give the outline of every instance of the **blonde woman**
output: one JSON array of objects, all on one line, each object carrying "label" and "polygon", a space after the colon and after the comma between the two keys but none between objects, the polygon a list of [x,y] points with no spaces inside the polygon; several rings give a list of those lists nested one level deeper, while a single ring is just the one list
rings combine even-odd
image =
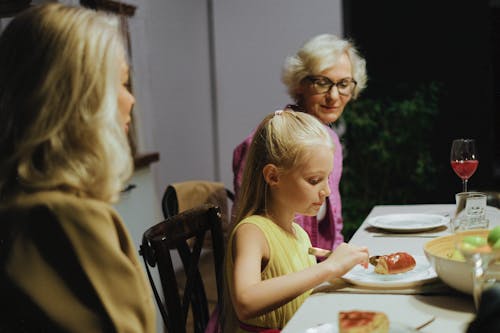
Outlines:
[{"label": "blonde woman", "polygon": [[225,275],[227,282],[225,332],[268,332],[282,329],[311,292],[312,288],[323,282],[343,275],[358,264],[368,265],[368,248],[340,243],[327,259],[319,263],[308,252],[311,243],[307,234],[295,221],[295,215],[315,216],[330,193],[328,178],[333,169],[334,144],[323,124],[314,117],[305,113],[286,110],[276,112],[266,117],[257,128],[250,147],[244,171],[236,220],[240,222],[234,228],[229,239],[226,258]]},{"label": "blonde woman", "polygon": [[0,37],[0,221],[0,305],[2,309],[1,332],[155,332],[155,312],[149,287],[130,237],[120,217],[112,207],[132,170],[132,163],[126,135],[134,98],[127,89],[128,69],[117,18],[85,9],[51,3],[30,8],[13,19]]}]

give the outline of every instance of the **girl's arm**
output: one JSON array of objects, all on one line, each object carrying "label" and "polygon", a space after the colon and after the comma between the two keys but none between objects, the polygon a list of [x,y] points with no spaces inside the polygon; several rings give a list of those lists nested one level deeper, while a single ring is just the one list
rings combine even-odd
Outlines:
[{"label": "girl's arm", "polygon": [[235,310],[240,320],[246,320],[273,310],[325,281],[342,276],[357,264],[366,264],[368,260],[368,252],[367,248],[341,244],[325,261],[301,271],[262,281],[261,272],[269,257],[269,248],[266,240],[259,228],[251,224],[244,224],[237,229],[233,239],[234,282],[232,299]]}]

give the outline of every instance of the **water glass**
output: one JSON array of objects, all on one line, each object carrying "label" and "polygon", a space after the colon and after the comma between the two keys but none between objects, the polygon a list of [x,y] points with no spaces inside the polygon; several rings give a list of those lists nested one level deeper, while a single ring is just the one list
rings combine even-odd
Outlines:
[{"label": "water glass", "polygon": [[455,195],[456,205],[455,215],[452,220],[452,227],[455,232],[476,229],[485,229],[489,228],[489,220],[486,216],[487,198],[487,194],[480,192],[460,192]]},{"label": "water glass", "polygon": [[467,251],[462,251],[463,254],[467,261],[472,264],[473,286],[473,297],[476,310],[478,310],[482,295],[484,291],[493,286],[500,287],[500,263],[496,263],[500,258],[500,249],[495,249],[490,252],[482,253],[467,253]]}]

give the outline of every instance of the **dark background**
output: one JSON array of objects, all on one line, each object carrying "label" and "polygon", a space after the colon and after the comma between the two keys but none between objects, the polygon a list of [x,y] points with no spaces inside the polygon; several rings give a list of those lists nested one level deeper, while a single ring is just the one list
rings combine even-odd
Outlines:
[{"label": "dark background", "polygon": [[462,137],[475,138],[478,146],[480,163],[476,172],[469,181],[469,190],[500,191],[500,114],[500,7],[492,1],[483,0],[449,1],[385,0],[379,1],[343,0],[344,35],[352,39],[367,61],[368,87],[360,98],[383,98],[409,95],[419,85],[435,82],[440,83],[439,110],[432,136],[432,153],[435,163],[439,164],[438,186],[436,191],[421,199],[422,203],[443,202],[454,202],[454,193],[461,191],[461,180],[452,172],[449,159],[451,140]]}]

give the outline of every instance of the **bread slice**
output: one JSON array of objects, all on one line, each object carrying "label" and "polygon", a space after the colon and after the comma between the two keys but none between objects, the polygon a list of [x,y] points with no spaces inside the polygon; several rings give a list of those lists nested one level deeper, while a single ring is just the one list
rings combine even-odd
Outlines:
[{"label": "bread slice", "polygon": [[380,274],[397,274],[406,272],[411,270],[416,267],[416,262],[413,256],[405,252],[398,252],[387,255],[380,256],[376,261],[374,272]]},{"label": "bread slice", "polygon": [[381,312],[352,310],[353,311],[343,311],[339,312],[339,333],[389,333],[389,320],[385,313]]}]

